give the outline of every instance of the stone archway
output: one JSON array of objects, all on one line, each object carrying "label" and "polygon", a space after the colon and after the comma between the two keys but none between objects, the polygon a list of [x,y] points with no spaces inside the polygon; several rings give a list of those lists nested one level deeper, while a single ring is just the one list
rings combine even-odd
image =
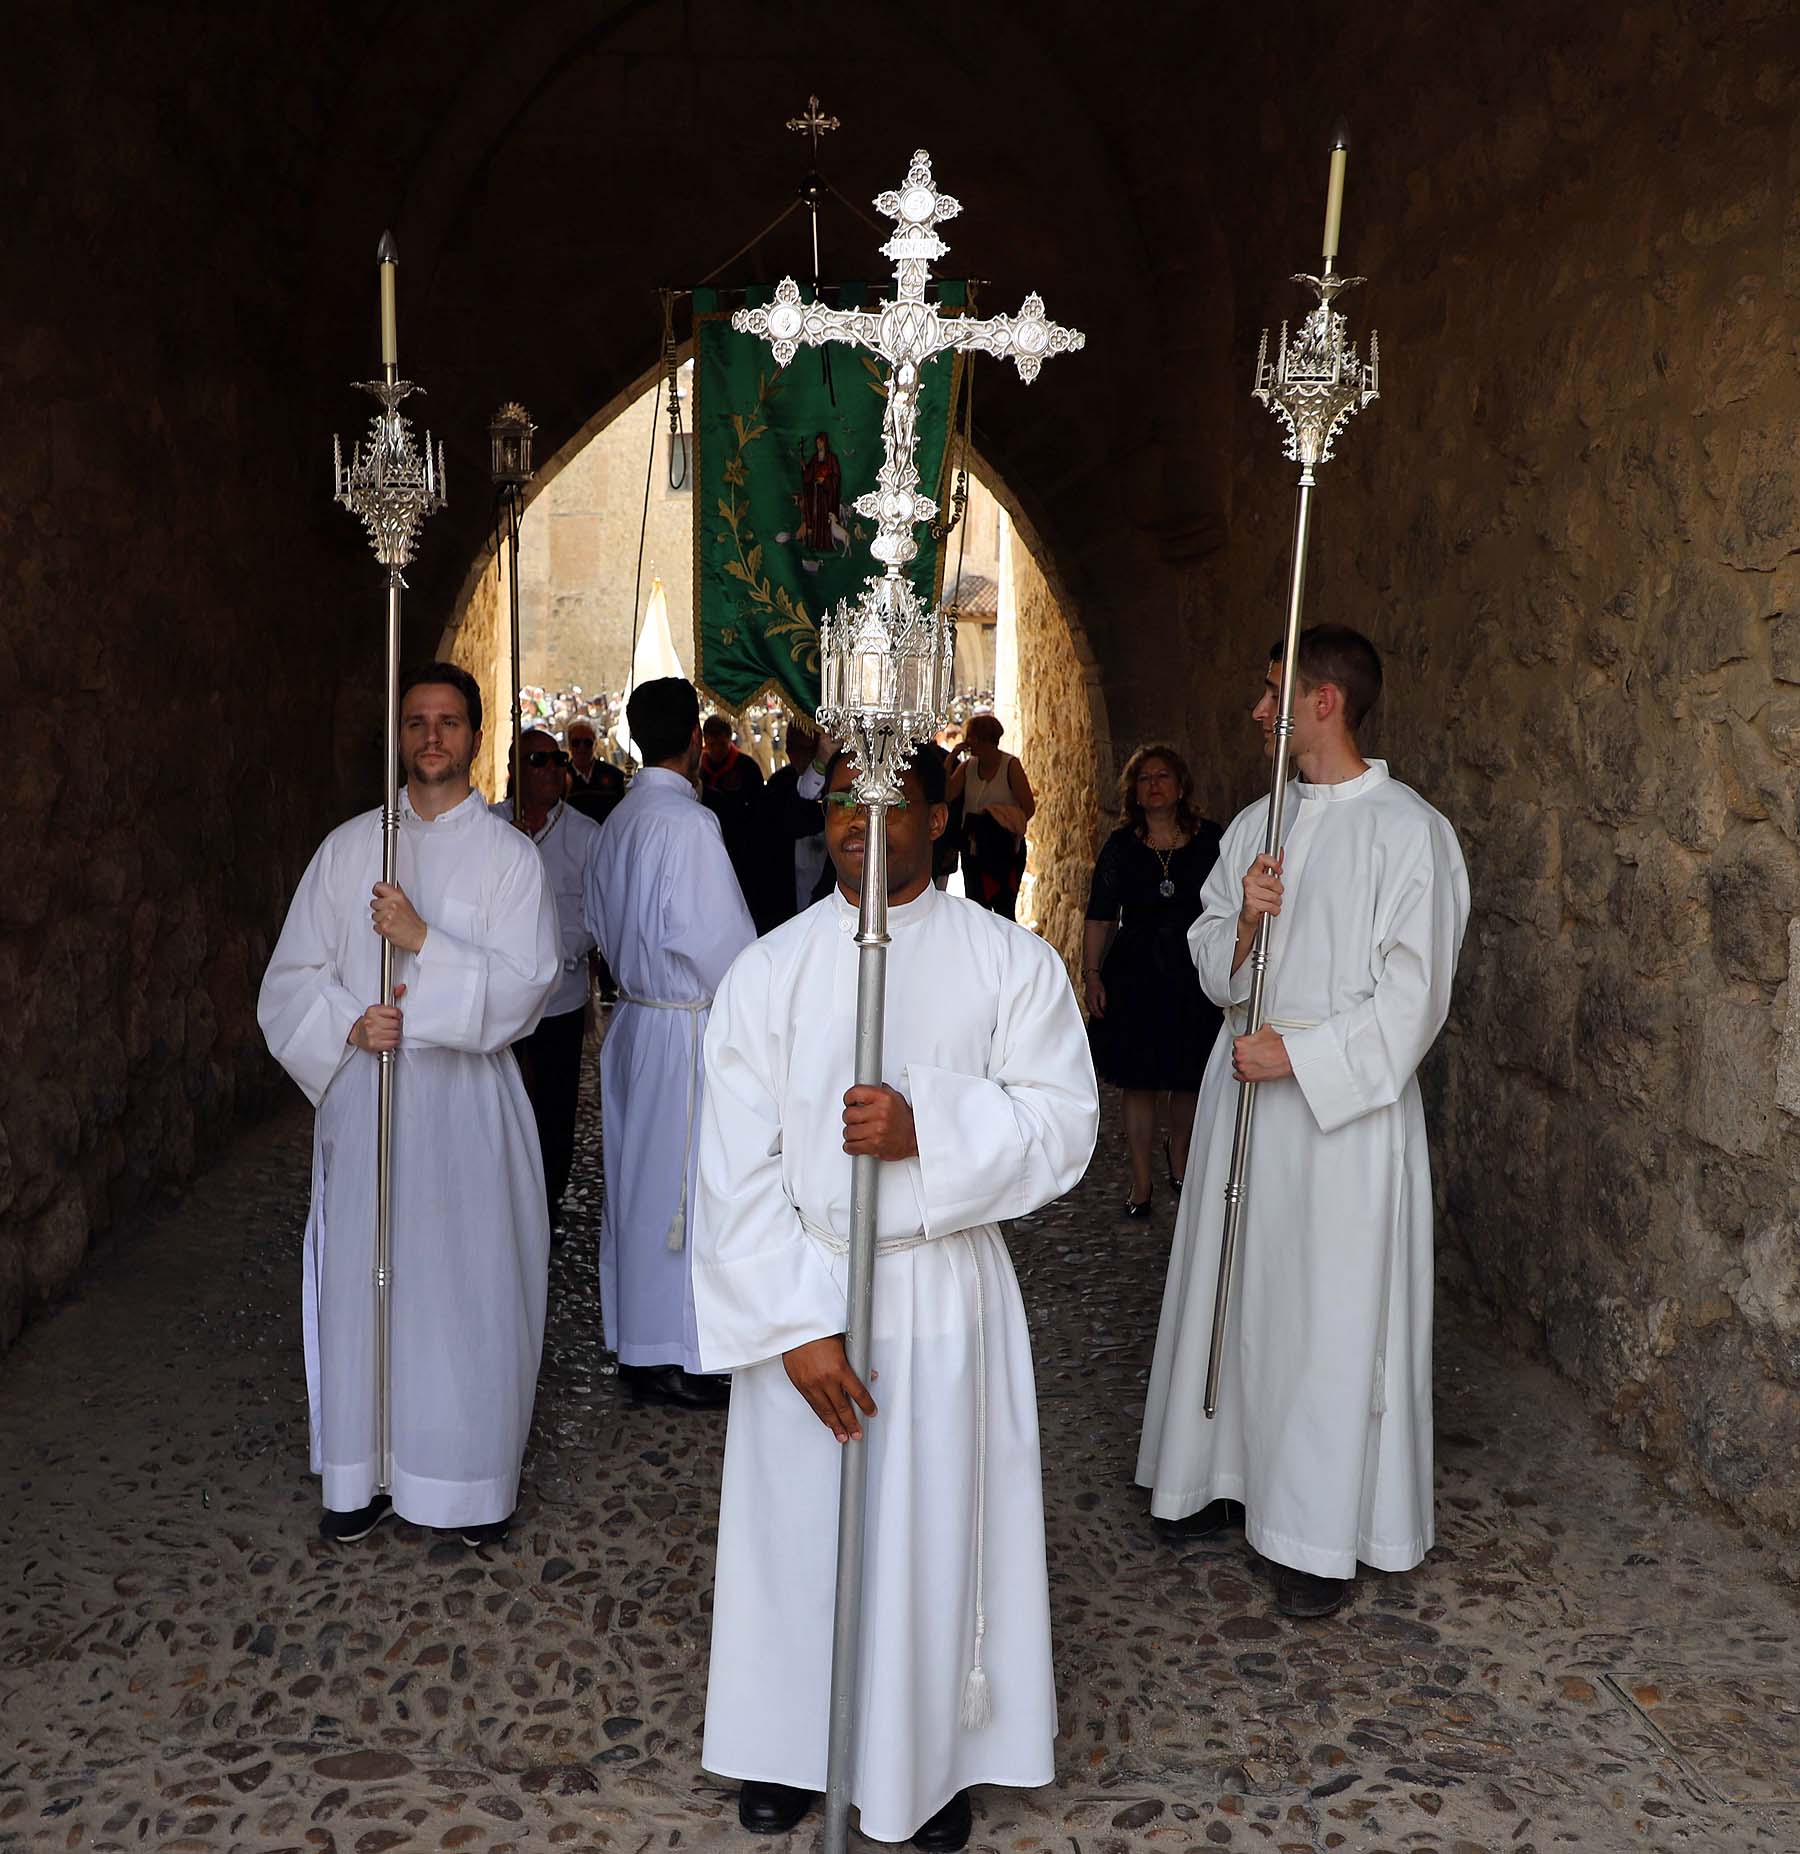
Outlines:
[{"label": "stone archway", "polygon": [[[623,688],[637,622],[654,581],[665,581],[677,654],[691,672],[692,491],[682,485],[658,391],[661,371],[652,369],[589,421],[538,471],[520,536],[521,683],[557,690]],[[987,458],[971,456],[972,509],[985,508],[993,575],[992,693],[1013,750],[1029,770],[1040,803],[1031,835],[1019,916],[1057,946],[1075,975],[1098,823],[1108,799],[1113,756],[1099,667],[1055,563],[1019,501]],[[504,789],[512,726],[505,695],[510,683],[510,588],[490,543],[470,566],[440,645],[441,654],[469,669],[492,693],[477,783],[493,794]]]},{"label": "stone archway", "polygon": [[975,454],[971,474],[1000,507],[1000,610],[996,705],[1033,783],[1039,806],[1028,839],[1027,865],[1019,916],[1058,948],[1075,979],[1079,977],[1082,929],[1099,825],[1109,800],[1114,753],[1101,674],[1078,613],[1046,547],[1016,498],[988,461]]}]

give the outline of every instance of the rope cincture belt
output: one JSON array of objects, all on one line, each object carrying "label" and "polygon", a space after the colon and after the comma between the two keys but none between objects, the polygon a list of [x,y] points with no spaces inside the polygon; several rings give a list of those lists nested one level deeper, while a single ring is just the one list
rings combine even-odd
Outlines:
[{"label": "rope cincture belt", "polygon": [[[980,1260],[972,1243],[968,1245],[974,1278],[976,1311],[976,1435],[977,1469],[973,1648],[961,1699],[960,1722],[966,1730],[981,1730],[992,1717],[992,1697],[983,1657],[986,1622],[984,1599],[985,1522],[987,1495],[987,1409],[985,1299]],[[972,1232],[961,1231],[936,1239],[923,1232],[876,1239],[877,1257],[918,1249],[932,1242],[967,1238]],[[848,1256],[849,1240],[796,1211],[807,1234],[834,1256]]]},{"label": "rope cincture belt", "polygon": [[[1318,1028],[1321,1020],[1264,1015],[1263,1028],[1272,1028],[1279,1032],[1297,1032]],[[1236,1002],[1226,1007],[1233,1023],[1234,1034],[1243,1034],[1248,1023],[1248,1004],[1243,1002]]]},{"label": "rope cincture belt", "polygon": [[648,1009],[683,1012],[687,1014],[690,1027],[687,1104],[680,1187],[678,1202],[665,1239],[668,1251],[679,1252],[685,1247],[687,1200],[698,1093],[700,1054],[698,1018],[714,1001],[709,997],[678,1001],[657,1000],[630,995],[621,990],[618,1002]]}]

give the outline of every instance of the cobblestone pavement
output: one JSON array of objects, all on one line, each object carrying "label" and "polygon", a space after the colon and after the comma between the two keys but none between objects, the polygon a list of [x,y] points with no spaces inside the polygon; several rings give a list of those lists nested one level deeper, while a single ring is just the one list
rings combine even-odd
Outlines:
[{"label": "cobblestone pavement", "polygon": [[[0,1848],[392,1850],[744,1850],[730,1791],[697,1769],[722,1419],[628,1408],[600,1351],[596,1302],[597,1128],[589,1105],[571,1236],[553,1263],[553,1314],[518,1526],[507,1548],[476,1551],[403,1525],[337,1550],[316,1539],[297,1313],[310,1117],[298,1110],[247,1137],[152,1229],[121,1239],[0,1368],[0,1562]],[[1083,1188],[1013,1233],[1038,1352],[1062,1722],[1059,1782],[1039,1793],[977,1792],[975,1848],[1088,1854],[1155,1849],[1382,1850],[1439,1853],[1800,1848],[1800,1666],[1794,1591],[1741,1533],[1672,1499],[1603,1436],[1568,1386],[1502,1351],[1479,1322],[1449,1319],[1439,1342],[1439,1549],[1411,1577],[1364,1576],[1348,1611],[1315,1625],[1280,1620],[1240,1539],[1176,1552],[1153,1537],[1129,1477],[1170,1224],[1165,1192],[1149,1225],[1126,1223],[1115,1122]],[[769,1854],[812,1847],[817,1816]]]}]

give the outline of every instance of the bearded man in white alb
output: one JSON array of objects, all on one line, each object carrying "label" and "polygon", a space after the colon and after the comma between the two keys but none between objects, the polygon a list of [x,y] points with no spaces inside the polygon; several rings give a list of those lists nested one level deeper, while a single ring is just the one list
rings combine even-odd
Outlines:
[{"label": "bearded man in white alb", "polygon": [[[1035,1391],[1025,1310],[998,1220],[1031,1212],[1074,1186],[1090,1158],[1097,1126],[1097,1088],[1081,1019],[1060,957],[1027,930],[932,886],[932,846],[946,824],[942,754],[926,749],[889,818],[889,946],[883,1086],[853,1086],[858,953],[854,942],[867,824],[841,757],[826,782],[826,842],[839,882],[834,893],[756,943],[725,975],[709,1027],[694,1278],[701,1351],[709,1368],[734,1370],[724,1473],[703,1765],[742,1782],[739,1821],[756,1833],[786,1832],[825,1782],[840,1442],[867,1434],[868,1500],[857,1748],[851,1790],[864,1835],[944,1854],[969,1838],[971,1784],[1032,1787],[1052,1780],[1055,1718]],[[846,1154],[881,1158],[870,1384],[852,1375],[844,1349],[851,1166]]]},{"label": "bearded man in white alb", "polygon": [[[1279,855],[1262,856],[1267,800],[1250,805],[1229,827],[1188,940],[1205,992],[1228,1013],[1203,1081],[1156,1342],[1137,1475],[1166,1531],[1183,1540],[1244,1523],[1249,1543],[1274,1566],[1277,1605],[1291,1616],[1324,1616],[1348,1596],[1358,1561],[1391,1573],[1415,1567],[1433,1544],[1431,1374],[1433,1278],[1432,1195],[1418,1068],[1444,1024],[1469,905],[1468,879],[1454,830],[1436,810],[1358,750],[1355,731],[1381,691],[1381,660],[1368,640],[1344,626],[1316,626],[1300,635],[1291,744],[1299,775],[1289,796]],[[1215,1421],[1202,1408],[1240,1080],[1260,1084]],[[1244,1036],[1253,937],[1263,916],[1273,916],[1263,1030]],[[1255,713],[1272,753],[1281,662],[1273,660]]]},{"label": "bearded man in white alb", "polygon": [[[481,740],[481,691],[459,666],[433,662],[402,680],[399,745],[405,774],[395,884],[383,883],[381,810],[357,816],[328,835],[301,879],[262,985],[257,1016],[271,1051],[316,1107],[312,1205],[305,1235],[304,1330],[314,1472],[323,1476],[322,1537],[345,1544],[367,1536],[391,1511],[422,1526],[459,1531],[472,1546],[499,1541],[514,1510],[542,1348],[549,1232],[538,1138],[511,1045],[535,1026],[560,969],[555,906],[539,852],[471,791],[470,769]],[[378,1056],[397,1051],[393,1090],[390,1364],[392,1494],[378,1494],[373,1278]],[[395,946],[395,1006],[379,1005],[382,938]]]}]

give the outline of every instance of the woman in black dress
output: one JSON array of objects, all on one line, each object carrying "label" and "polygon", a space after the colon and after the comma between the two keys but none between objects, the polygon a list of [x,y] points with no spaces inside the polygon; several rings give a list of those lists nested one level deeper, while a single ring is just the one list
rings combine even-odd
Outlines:
[{"label": "woman in black dress", "polygon": [[1084,984],[1096,1068],[1103,1079],[1121,1088],[1132,1185],[1125,1213],[1144,1217],[1151,1202],[1151,1156],[1158,1094],[1169,1094],[1169,1128],[1164,1147],[1171,1189],[1179,1193],[1190,1144],[1197,1094],[1222,1015],[1203,995],[1187,943],[1187,931],[1201,911],[1201,889],[1218,856],[1222,828],[1193,810],[1191,777],[1183,757],[1164,744],[1139,747],[1120,776],[1121,822],[1102,847],[1095,869],[1084,931]]}]

